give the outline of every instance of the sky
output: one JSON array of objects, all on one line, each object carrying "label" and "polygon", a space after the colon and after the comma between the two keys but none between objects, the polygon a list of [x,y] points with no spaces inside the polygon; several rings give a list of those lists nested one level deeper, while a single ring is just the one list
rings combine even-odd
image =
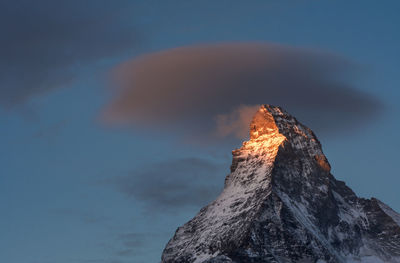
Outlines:
[{"label": "sky", "polygon": [[337,179],[345,181],[358,195],[367,198],[376,197],[400,212],[398,158],[400,121],[399,90],[400,49],[399,16],[400,5],[398,1],[167,1],[49,1],[5,1],[0,2],[0,207],[0,261],[10,263],[92,263],[159,262],[162,250],[177,228],[191,218],[221,191],[231,162],[231,152],[247,139],[247,122],[257,105],[266,103],[282,106],[315,132],[332,167],[332,173]]}]

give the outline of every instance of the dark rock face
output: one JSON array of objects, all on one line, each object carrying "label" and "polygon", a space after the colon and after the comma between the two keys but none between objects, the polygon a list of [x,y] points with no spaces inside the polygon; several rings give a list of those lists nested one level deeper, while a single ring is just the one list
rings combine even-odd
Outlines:
[{"label": "dark rock face", "polygon": [[256,113],[250,126],[250,140],[239,149],[233,151],[233,159],[230,174],[226,177],[224,190],[216,200],[204,208],[190,221],[178,229],[167,245],[162,256],[162,263],[246,263],[327,262],[331,263],[348,262],[400,262],[400,215],[378,200],[358,198],[345,183],[337,180],[330,174],[330,165],[322,151],[320,143],[312,131],[280,108],[264,104]]}]

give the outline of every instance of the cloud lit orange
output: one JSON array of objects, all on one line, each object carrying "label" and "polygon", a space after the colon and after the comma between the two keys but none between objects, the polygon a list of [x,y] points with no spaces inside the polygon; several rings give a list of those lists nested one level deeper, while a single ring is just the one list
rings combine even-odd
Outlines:
[{"label": "cloud lit orange", "polygon": [[[237,114],[241,105],[257,105],[265,102],[280,105],[295,113],[307,122],[313,122],[313,127],[332,129],[362,122],[363,118],[379,111],[380,103],[361,91],[351,88],[351,81],[348,76],[356,71],[356,67],[346,59],[329,53],[265,43],[228,43],[224,44],[205,45],[182,47],[148,54],[123,63],[113,71],[113,98],[105,110],[103,117],[108,123],[128,123],[141,126],[178,127],[191,130],[192,135],[195,132],[215,134],[215,120],[219,124],[218,128],[221,134],[229,135],[229,125],[235,125],[235,131],[246,129],[237,127],[241,123],[240,118],[249,119],[242,114]],[[318,119],[318,116],[309,116],[308,112],[318,112],[332,118],[328,120]],[[331,123],[336,123],[334,128]],[[238,119],[232,119],[235,115]]]}]

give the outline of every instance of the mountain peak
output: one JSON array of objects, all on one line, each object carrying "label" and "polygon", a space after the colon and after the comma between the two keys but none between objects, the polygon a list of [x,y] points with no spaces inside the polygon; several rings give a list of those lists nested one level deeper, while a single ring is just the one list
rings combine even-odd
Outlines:
[{"label": "mountain peak", "polygon": [[279,110],[281,110],[277,107],[276,107],[269,105],[262,105],[254,115],[252,119],[252,121],[250,125],[250,139],[256,139],[261,136],[264,135],[274,134],[279,133],[279,131],[277,125],[276,125],[274,117],[271,112]]},{"label": "mountain peak", "polygon": [[[285,142],[287,144],[301,155],[308,155],[310,158],[315,160],[323,170],[329,172],[331,168],[329,163],[322,151],[322,148],[320,143],[312,130],[302,124],[295,118],[280,107],[267,104],[263,104],[253,116],[250,126],[250,141],[244,143],[242,148],[233,152],[237,152],[249,145],[254,146],[258,144],[258,148],[268,147],[277,150],[280,145]],[[275,154],[267,154],[270,159],[275,157],[277,151],[273,151]]]},{"label": "mountain peak", "polygon": [[162,255],[162,263],[281,263],[294,262],[313,263],[317,262],[334,263],[361,262],[392,263],[400,263],[400,215],[378,200],[360,198],[343,182],[336,180],[330,172],[330,166],[314,133],[281,108],[263,104],[255,114],[250,126],[250,140],[243,143],[241,148],[234,150],[230,174],[226,177],[224,189],[217,199],[205,207],[191,220],[177,230],[174,236],[168,243]]}]

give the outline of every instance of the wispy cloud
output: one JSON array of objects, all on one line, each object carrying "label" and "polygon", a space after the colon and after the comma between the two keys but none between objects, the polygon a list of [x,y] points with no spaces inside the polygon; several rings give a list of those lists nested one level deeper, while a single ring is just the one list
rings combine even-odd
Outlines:
[{"label": "wispy cloud", "polygon": [[260,105],[249,106],[245,105],[241,105],[235,109],[231,112],[227,114],[220,114],[216,116],[216,123],[217,127],[216,129],[217,135],[222,136],[226,136],[231,134],[239,138],[244,138],[248,136],[249,132],[249,125],[251,121],[253,116],[257,111],[259,109]]},{"label": "wispy cloud", "polygon": [[0,5],[0,62],[0,108],[11,108],[26,101],[32,96],[44,93],[50,90],[62,87],[71,82],[84,67],[101,60],[122,54],[135,47],[142,41],[142,35],[132,21],[133,9],[131,1],[123,1],[111,2],[103,0],[96,1],[92,0],[83,2],[75,0],[67,1],[58,1],[42,0],[38,1],[19,0],[15,1],[2,1]]},{"label": "wispy cloud", "polygon": [[126,195],[135,199],[145,205],[145,207],[153,212],[160,211],[175,211],[188,206],[201,206],[214,199],[222,189],[224,175],[228,172],[222,165],[217,163],[203,159],[195,158],[184,158],[186,159],[171,160],[159,163],[152,164],[145,167],[141,167],[127,175],[121,176],[117,176],[104,180],[103,183],[109,184],[115,187],[115,189]]},{"label": "wispy cloud", "polygon": [[33,138],[46,138],[50,137],[57,136],[67,124],[68,122],[67,120],[63,120],[54,123],[46,127],[44,127],[39,130],[33,134]]},{"label": "wispy cloud", "polygon": [[68,209],[63,209],[59,208],[61,209],[55,209],[51,211],[54,215],[55,214],[63,216],[72,217],[82,221],[83,223],[88,224],[103,223],[109,220],[109,217],[102,215],[96,214],[95,212],[88,210]]},{"label": "wispy cloud", "polygon": [[122,257],[131,257],[141,252],[145,246],[149,244],[148,243],[153,235],[154,234],[148,233],[127,233],[123,234],[120,234],[117,238],[117,242],[121,243],[120,244],[120,248],[114,252],[115,256]]}]

